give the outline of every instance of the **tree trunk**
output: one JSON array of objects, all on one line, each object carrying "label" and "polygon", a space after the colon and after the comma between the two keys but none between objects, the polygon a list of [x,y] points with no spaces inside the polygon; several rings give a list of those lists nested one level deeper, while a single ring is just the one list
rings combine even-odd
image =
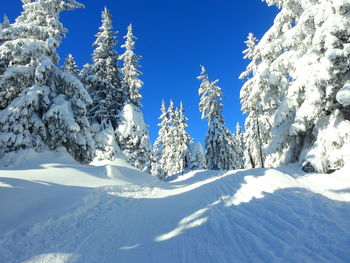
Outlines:
[{"label": "tree trunk", "polygon": [[259,151],[261,166],[261,168],[264,168],[264,163],[262,151],[262,144],[260,132],[260,129],[258,117],[256,117],[257,126],[257,130],[259,143]]}]

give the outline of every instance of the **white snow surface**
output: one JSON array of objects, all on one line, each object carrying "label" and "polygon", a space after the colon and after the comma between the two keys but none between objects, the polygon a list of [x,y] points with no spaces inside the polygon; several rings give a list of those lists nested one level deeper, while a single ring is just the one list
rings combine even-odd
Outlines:
[{"label": "white snow surface", "polygon": [[[50,263],[135,262],[160,263],[199,262],[203,263],[266,262],[350,262],[350,165],[332,174],[304,174],[296,164],[274,169],[260,169],[229,171],[194,171],[181,175],[169,182],[162,182],[128,165],[122,160],[96,162],[88,166],[77,164],[63,149],[56,152],[40,152],[26,151],[10,156],[0,162],[0,262]],[[16,159],[16,166],[7,166]]]},{"label": "white snow surface", "polygon": [[343,88],[339,90],[336,96],[337,101],[343,105],[344,106],[349,106],[350,104],[350,83],[347,83]]}]

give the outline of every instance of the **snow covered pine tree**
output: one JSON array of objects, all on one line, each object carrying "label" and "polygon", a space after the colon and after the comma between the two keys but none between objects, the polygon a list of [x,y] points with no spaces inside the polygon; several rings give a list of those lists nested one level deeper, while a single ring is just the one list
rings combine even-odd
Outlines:
[{"label": "snow covered pine tree", "polygon": [[182,103],[181,104],[180,109],[175,109],[173,101],[171,99],[168,111],[163,100],[161,109],[162,113],[160,117],[162,121],[159,125],[160,126],[159,135],[154,145],[151,174],[159,176],[160,180],[172,175],[183,172],[189,166],[190,152],[189,145],[192,140],[188,133],[186,131],[187,126],[186,121],[187,119],[184,114],[184,109]]},{"label": "snow covered pine tree", "polygon": [[166,107],[164,100],[162,100],[161,109],[161,114],[159,118],[161,121],[158,125],[160,128],[158,132],[158,136],[153,146],[153,148],[151,158],[151,174],[160,178],[164,178],[166,176],[164,167],[165,165],[163,155],[163,153],[166,143],[167,134],[169,133],[170,125],[168,113]]},{"label": "snow covered pine tree", "polygon": [[0,38],[5,41],[0,47],[0,60],[5,63],[4,71],[0,78],[0,144],[4,153],[30,148],[38,150],[48,147],[52,150],[63,145],[71,155],[80,162],[87,163],[93,158],[94,146],[90,133],[90,125],[86,117],[86,110],[85,105],[91,101],[89,96],[81,82],[74,76],[59,69],[57,65],[58,61],[56,50],[67,31],[59,20],[59,14],[65,10],[73,10],[84,6],[73,0],[23,0],[23,12],[16,20],[16,22],[1,31]]},{"label": "snow covered pine tree", "polygon": [[174,108],[173,101],[171,101],[168,111],[169,120],[170,124],[169,131],[166,138],[166,142],[163,153],[165,168],[167,176],[183,172],[188,167],[190,155],[190,150],[189,146],[192,140],[186,130],[187,126],[186,122],[187,118],[184,114],[183,104],[181,103],[180,109]]},{"label": "snow covered pine tree", "polygon": [[117,115],[122,110],[125,98],[121,84],[120,73],[118,65],[118,55],[114,48],[117,43],[112,24],[112,15],[106,7],[102,13],[102,24],[96,36],[96,39],[93,45],[95,49],[93,52],[93,64],[84,68],[83,80],[93,101],[91,105],[88,109],[90,121],[92,125],[96,150],[96,156],[98,160],[107,159],[112,160],[117,157],[121,157],[120,151],[115,138],[114,130],[117,126]]},{"label": "snow covered pine tree", "polygon": [[62,70],[73,75],[78,78],[79,78],[80,72],[79,67],[78,67],[72,54],[69,54],[66,58],[64,64],[62,68]]},{"label": "snow covered pine tree", "polygon": [[135,41],[136,37],[133,34],[133,30],[132,25],[129,25],[127,35],[124,37],[126,41],[122,48],[125,48],[125,53],[120,56],[120,60],[123,60],[124,64],[121,70],[123,75],[122,82],[122,88],[125,98],[125,104],[119,115],[119,125],[115,131],[119,146],[126,157],[128,162],[141,170],[148,171],[150,170],[151,155],[151,146],[149,136],[148,128],[144,121],[143,115],[140,109],[142,96],[140,93],[143,83],[138,77],[142,74],[138,69],[139,65],[138,62],[141,57],[134,52],[135,48]]},{"label": "snow covered pine tree", "polygon": [[116,115],[122,108],[124,104],[125,98],[121,85],[120,72],[118,64],[118,55],[114,48],[117,43],[112,24],[112,15],[106,7],[102,13],[102,24],[100,28],[100,32],[97,33],[95,41],[93,45],[95,48],[92,55],[93,59],[93,63],[89,71],[90,75],[83,81],[87,84],[89,94],[93,100],[92,106],[89,109],[89,117],[92,124],[96,122],[102,125],[105,122],[110,122],[114,129],[117,125]]},{"label": "snow covered pine tree", "polygon": [[[245,127],[244,140],[246,148],[244,154],[245,164],[245,168],[265,167],[266,148],[271,139],[271,127],[272,117],[276,109],[279,96],[278,94],[278,84],[284,84],[280,77],[274,70],[270,69],[271,60],[275,54],[270,54],[266,51],[262,52],[260,45],[256,46],[257,40],[251,32],[246,42],[247,49],[243,51],[245,59],[250,59],[251,61],[246,70],[240,75],[240,79],[248,78],[241,90],[241,97],[242,111],[248,115],[245,122]],[[259,43],[264,43],[268,46],[270,42],[265,38]]]},{"label": "snow covered pine tree", "polygon": [[187,123],[188,119],[185,115],[185,112],[184,107],[182,102],[180,102],[180,107],[178,111],[179,113],[177,120],[176,131],[177,129],[177,136],[178,144],[177,142],[178,147],[180,163],[180,172],[182,172],[185,170],[190,168],[191,152],[190,145],[193,141],[191,137],[186,130],[188,127]]},{"label": "snow covered pine tree", "polygon": [[207,169],[206,163],[205,156],[201,143],[197,142],[191,145],[190,169],[192,170],[196,170]]},{"label": "snow covered pine tree", "polygon": [[205,138],[206,160],[208,169],[215,170],[229,170],[236,169],[235,165],[235,154],[233,142],[233,137],[230,131],[225,126],[222,114],[222,91],[217,85],[218,79],[211,83],[205,69],[202,65],[201,67],[201,73],[198,79],[202,81],[199,90],[199,95],[201,96],[199,105],[199,109],[202,113],[202,119],[208,118],[208,131]]},{"label": "snow covered pine tree", "polygon": [[257,50],[252,58],[256,66],[254,71],[252,64],[247,68],[253,75],[246,83],[241,92],[254,81],[255,88],[259,86],[260,92],[250,91],[261,95],[256,108],[261,109],[259,115],[272,120],[271,141],[267,140],[266,162],[267,166],[279,166],[287,163],[300,161],[305,171],[330,172],[342,167],[345,161],[350,159],[350,124],[349,95],[350,51],[349,45],[350,37],[350,1],[312,0],[271,0],[266,2],[270,5],[276,5],[281,9],[272,26],[257,45]]},{"label": "snow covered pine tree", "polygon": [[236,169],[244,169],[245,167],[245,162],[244,155],[245,149],[244,138],[244,134],[242,131],[242,129],[239,123],[237,121],[236,128],[236,132],[234,136],[234,144],[236,155],[235,161],[236,165]]}]

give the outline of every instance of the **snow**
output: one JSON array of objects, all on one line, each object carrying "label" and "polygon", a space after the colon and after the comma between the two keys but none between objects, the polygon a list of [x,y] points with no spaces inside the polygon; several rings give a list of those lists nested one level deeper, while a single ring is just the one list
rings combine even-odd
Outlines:
[{"label": "snow", "polygon": [[123,109],[122,113],[121,114],[121,119],[120,123],[118,127],[118,132],[123,135],[125,136],[134,132],[135,127],[139,128],[138,129],[137,132],[142,132],[142,130],[140,131],[145,125],[144,123],[143,116],[142,112],[136,107],[131,104],[126,104]]},{"label": "snow", "polygon": [[343,105],[345,107],[350,105],[350,83],[347,83],[343,88],[339,90],[336,96],[337,101]]},{"label": "snow", "polygon": [[350,226],[350,164],[331,174],[304,174],[298,164],[272,169],[261,169],[226,171],[192,171],[166,183],[133,168],[120,159],[113,161],[96,161],[90,165],[80,165],[63,150],[47,151],[39,153],[32,151],[17,152],[16,167],[4,166],[4,159],[0,164],[0,225],[0,262],[51,262],[102,262],[242,262],[349,262]]},{"label": "snow", "polygon": [[148,131],[148,127],[145,123],[143,118],[143,114],[140,109],[136,106],[132,104],[126,104],[123,108],[119,115],[119,124],[115,132],[116,137],[121,150],[127,159],[129,163],[141,170],[147,169],[149,163],[151,146]]}]

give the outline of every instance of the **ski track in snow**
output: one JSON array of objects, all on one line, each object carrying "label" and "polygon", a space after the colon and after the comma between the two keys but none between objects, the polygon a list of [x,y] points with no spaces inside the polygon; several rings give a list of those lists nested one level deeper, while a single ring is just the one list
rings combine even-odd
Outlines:
[{"label": "ski track in snow", "polygon": [[[43,216],[34,222],[20,224],[3,234],[0,239],[0,262],[50,263],[135,262],[159,263],[164,262],[213,262],[218,263],[249,262],[350,262],[350,199],[349,195],[350,183],[349,169],[330,175],[303,174],[296,166],[289,166],[278,169],[259,169],[224,172],[206,171],[199,171],[187,173],[167,183],[157,181],[134,170],[115,166],[113,170],[107,165],[107,177],[114,179],[103,187],[93,188],[77,193],[82,198],[73,205],[62,207],[53,215]],[[0,181],[9,174],[0,170]],[[4,182],[0,187],[0,192],[11,184]],[[104,171],[96,168],[89,167],[94,171]],[[130,177],[122,171],[128,171]],[[138,175],[144,179],[137,179]],[[70,191],[77,191],[74,187]]]}]

